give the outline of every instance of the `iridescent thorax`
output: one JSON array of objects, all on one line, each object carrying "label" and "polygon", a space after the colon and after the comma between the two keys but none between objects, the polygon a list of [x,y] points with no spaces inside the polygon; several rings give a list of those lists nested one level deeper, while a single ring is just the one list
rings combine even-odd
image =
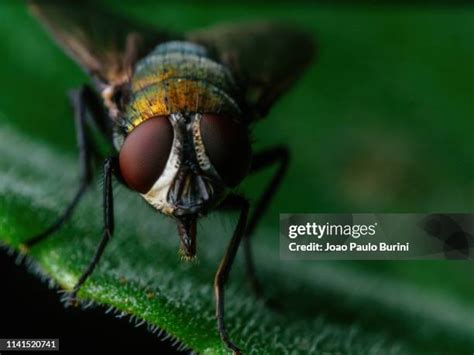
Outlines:
[{"label": "iridescent thorax", "polygon": [[228,69],[210,58],[205,48],[194,43],[173,41],[160,44],[148,55],[137,63],[131,82],[131,98],[124,118],[126,127],[128,132],[143,121],[152,117],[180,112],[210,113],[223,115],[238,118],[241,113],[240,107],[234,98],[238,96],[238,89]]}]

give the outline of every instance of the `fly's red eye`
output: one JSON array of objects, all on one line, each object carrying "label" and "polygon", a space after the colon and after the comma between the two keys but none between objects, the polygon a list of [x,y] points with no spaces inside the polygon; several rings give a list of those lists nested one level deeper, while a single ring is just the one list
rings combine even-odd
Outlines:
[{"label": "fly's red eye", "polygon": [[236,186],[246,175],[249,169],[251,152],[247,129],[244,125],[234,121],[229,118],[211,114],[204,114],[201,120],[201,135],[205,150],[211,162],[225,183],[230,187]]},{"label": "fly's red eye", "polygon": [[145,193],[150,190],[154,183],[162,173],[166,165],[171,150],[173,139],[173,128],[167,116],[161,116],[149,119],[137,126],[126,138],[119,154],[119,161],[121,174],[129,187],[141,193]]}]

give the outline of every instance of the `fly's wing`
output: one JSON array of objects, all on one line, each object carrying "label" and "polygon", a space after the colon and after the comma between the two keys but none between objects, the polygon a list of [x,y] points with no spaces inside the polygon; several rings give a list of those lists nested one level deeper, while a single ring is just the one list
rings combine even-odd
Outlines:
[{"label": "fly's wing", "polygon": [[315,47],[312,39],[308,34],[289,25],[274,23],[261,22],[246,24],[226,24],[186,34],[187,39],[205,46],[220,62],[229,68],[244,91],[244,100],[248,110],[257,117],[264,116],[278,97],[298,78],[311,61],[315,51]]},{"label": "fly's wing", "polygon": [[90,1],[58,0],[29,0],[29,6],[34,15],[42,22],[62,48],[88,73],[102,84],[114,86],[118,86],[128,81],[135,62],[146,54],[159,43],[170,39],[170,35],[133,22],[105,9]]}]

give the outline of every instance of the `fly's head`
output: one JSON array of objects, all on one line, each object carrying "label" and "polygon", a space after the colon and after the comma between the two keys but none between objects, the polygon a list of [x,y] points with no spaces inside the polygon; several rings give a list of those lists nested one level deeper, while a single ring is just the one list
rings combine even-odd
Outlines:
[{"label": "fly's head", "polygon": [[196,220],[218,205],[225,197],[230,188],[237,186],[249,171],[251,153],[247,128],[244,124],[230,118],[212,114],[188,113],[174,113],[168,116],[160,116],[148,119],[133,129],[125,139],[119,154],[120,173],[128,186],[142,195],[146,201],[163,213],[176,219],[181,242],[181,250],[185,258],[192,258],[196,251]]}]

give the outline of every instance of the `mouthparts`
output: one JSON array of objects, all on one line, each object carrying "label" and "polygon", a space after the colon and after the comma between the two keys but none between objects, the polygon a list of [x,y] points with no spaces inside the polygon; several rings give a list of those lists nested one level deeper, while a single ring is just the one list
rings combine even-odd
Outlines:
[{"label": "mouthparts", "polygon": [[187,168],[180,169],[172,183],[168,195],[168,202],[176,208],[173,213],[177,218],[185,217],[185,215],[205,214],[207,209],[211,206],[215,199],[221,195],[223,190],[222,184]]},{"label": "mouthparts", "polygon": [[197,217],[193,215],[186,215],[178,218],[178,231],[180,239],[180,252],[184,259],[190,260],[194,258],[196,254],[196,225]]}]

